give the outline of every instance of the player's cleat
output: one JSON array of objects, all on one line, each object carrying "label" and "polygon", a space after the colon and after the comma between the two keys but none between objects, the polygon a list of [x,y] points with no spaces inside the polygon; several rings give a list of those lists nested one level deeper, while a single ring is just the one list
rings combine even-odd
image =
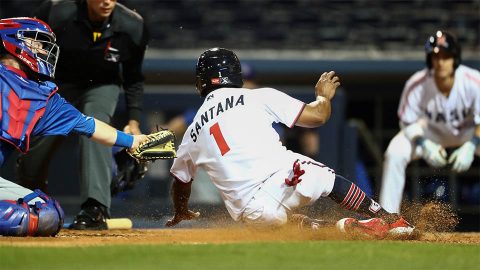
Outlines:
[{"label": "player's cleat", "polygon": [[389,225],[390,226],[389,231],[389,236],[397,237],[401,237],[410,236],[414,233],[415,227],[406,221],[403,217],[399,217],[399,219],[398,219]]},{"label": "player's cleat", "polygon": [[317,230],[327,225],[327,221],[318,219],[314,219],[302,214],[292,214],[290,218],[292,222],[296,223],[297,224],[299,229]]},{"label": "player's cleat", "polygon": [[70,229],[79,230],[107,230],[106,216],[105,211],[102,207],[98,206],[89,206],[84,208],[83,208],[75,218],[70,227]]},{"label": "player's cleat", "polygon": [[343,218],[336,223],[336,227],[342,232],[349,234],[355,235],[360,235],[372,237],[381,239],[386,237],[389,233],[390,225],[380,218],[373,218],[365,220],[360,220],[353,218]]}]

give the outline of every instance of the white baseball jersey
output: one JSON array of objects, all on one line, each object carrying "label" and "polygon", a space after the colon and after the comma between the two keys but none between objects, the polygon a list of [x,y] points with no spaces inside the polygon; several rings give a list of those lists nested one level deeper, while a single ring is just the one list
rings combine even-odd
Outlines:
[{"label": "white baseball jersey", "polygon": [[[480,125],[480,71],[461,65],[455,70],[455,82],[448,97],[442,94],[435,85],[433,75],[426,69],[416,72],[407,82],[401,100],[398,112],[399,117],[402,122],[409,124],[420,121],[428,123],[424,132],[426,138],[433,140],[445,147],[459,147],[474,134],[475,125]],[[390,142],[385,154],[382,182],[380,194],[380,203],[388,212],[399,213],[405,185],[405,171],[411,160],[419,158],[422,151],[421,147],[415,147],[405,134],[399,132]],[[477,155],[480,150],[477,149]]]},{"label": "white baseball jersey", "polygon": [[198,167],[205,170],[214,184],[220,192],[227,209],[234,220],[238,220],[245,206],[265,180],[270,176],[286,166],[292,166],[291,157],[293,153],[285,148],[280,141],[279,135],[271,125],[275,122],[280,122],[292,128],[303,109],[304,103],[273,88],[246,89],[242,88],[221,88],[210,93],[198,111],[192,123],[188,128],[179,147],[170,173],[179,180],[186,183],[192,181]]},{"label": "white baseball jersey", "polygon": [[452,146],[458,143],[459,138],[462,138],[467,132],[471,133],[475,126],[480,124],[480,71],[461,65],[455,70],[455,81],[452,89],[448,97],[442,94],[438,89],[435,83],[433,75],[428,69],[424,69],[415,73],[407,82],[403,91],[398,111],[399,118],[403,123],[410,124],[415,122],[420,119],[424,119],[428,122],[427,129],[438,137],[443,138],[441,143],[448,146]]}]

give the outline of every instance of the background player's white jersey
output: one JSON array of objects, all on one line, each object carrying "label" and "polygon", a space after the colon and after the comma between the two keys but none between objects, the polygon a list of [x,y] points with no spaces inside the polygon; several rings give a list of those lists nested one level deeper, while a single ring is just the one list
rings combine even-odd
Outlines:
[{"label": "background player's white jersey", "polygon": [[433,71],[426,69],[416,72],[407,82],[403,91],[398,111],[399,118],[403,123],[410,124],[415,122],[420,119],[425,119],[427,122],[427,128],[429,132],[438,135],[437,137],[442,138],[441,144],[445,146],[451,146],[458,145],[459,140],[465,140],[464,135],[472,133],[475,125],[480,125],[480,71],[461,65],[455,70],[455,82],[448,98],[439,91],[434,81]]},{"label": "background player's white jersey", "polygon": [[290,157],[294,154],[282,145],[278,134],[272,126],[272,122],[280,122],[290,127],[294,125],[306,104],[272,88],[249,89],[239,88],[221,88],[210,93],[206,98],[184,136],[170,172],[179,180],[185,182],[190,182],[199,167],[203,168],[209,175],[213,183],[219,190],[230,214],[237,221],[246,204],[253,196],[265,179],[286,166],[293,166]]}]

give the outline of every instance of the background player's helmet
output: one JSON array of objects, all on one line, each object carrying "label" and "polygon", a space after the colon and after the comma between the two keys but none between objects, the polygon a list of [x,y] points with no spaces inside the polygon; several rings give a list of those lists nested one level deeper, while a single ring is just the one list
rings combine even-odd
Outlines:
[{"label": "background player's helmet", "polygon": [[59,53],[59,47],[55,44],[56,38],[50,27],[42,21],[38,19],[23,17],[17,18],[0,19],[0,36],[2,44],[0,51],[5,51],[17,58],[35,73],[46,76],[54,79],[55,69]]},{"label": "background player's helmet", "polygon": [[196,68],[196,86],[201,96],[205,97],[212,90],[224,87],[243,87],[242,71],[240,61],[233,51],[222,48],[212,48],[202,53],[198,60]]},{"label": "background player's helmet", "polygon": [[432,54],[437,53],[441,50],[443,50],[453,55],[454,59],[454,67],[455,69],[460,65],[461,61],[461,50],[460,45],[458,41],[455,36],[448,32],[439,30],[433,35],[428,38],[425,45],[426,57],[426,64],[429,69],[433,68],[432,67],[432,61],[431,63]]}]

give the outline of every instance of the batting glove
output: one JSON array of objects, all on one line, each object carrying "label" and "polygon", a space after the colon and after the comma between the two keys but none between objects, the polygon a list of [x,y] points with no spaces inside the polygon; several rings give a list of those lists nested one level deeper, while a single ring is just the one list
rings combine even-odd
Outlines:
[{"label": "batting glove", "polygon": [[302,176],[305,172],[305,170],[301,170],[299,160],[296,160],[293,165],[293,175],[291,179],[287,178],[285,178],[285,184],[289,186],[295,186],[303,180],[299,177]]},{"label": "batting glove", "polygon": [[463,172],[469,169],[474,159],[474,155],[476,148],[474,144],[470,141],[469,141],[465,143],[460,147],[453,152],[448,160],[449,165],[450,164],[454,164],[452,166],[452,170],[456,172]]},{"label": "batting glove", "polygon": [[420,143],[421,146],[423,151],[422,156],[425,161],[432,166],[438,168],[445,166],[447,163],[447,159],[446,161],[447,155],[446,150],[440,145],[431,141],[431,140],[427,139],[423,139]]}]

